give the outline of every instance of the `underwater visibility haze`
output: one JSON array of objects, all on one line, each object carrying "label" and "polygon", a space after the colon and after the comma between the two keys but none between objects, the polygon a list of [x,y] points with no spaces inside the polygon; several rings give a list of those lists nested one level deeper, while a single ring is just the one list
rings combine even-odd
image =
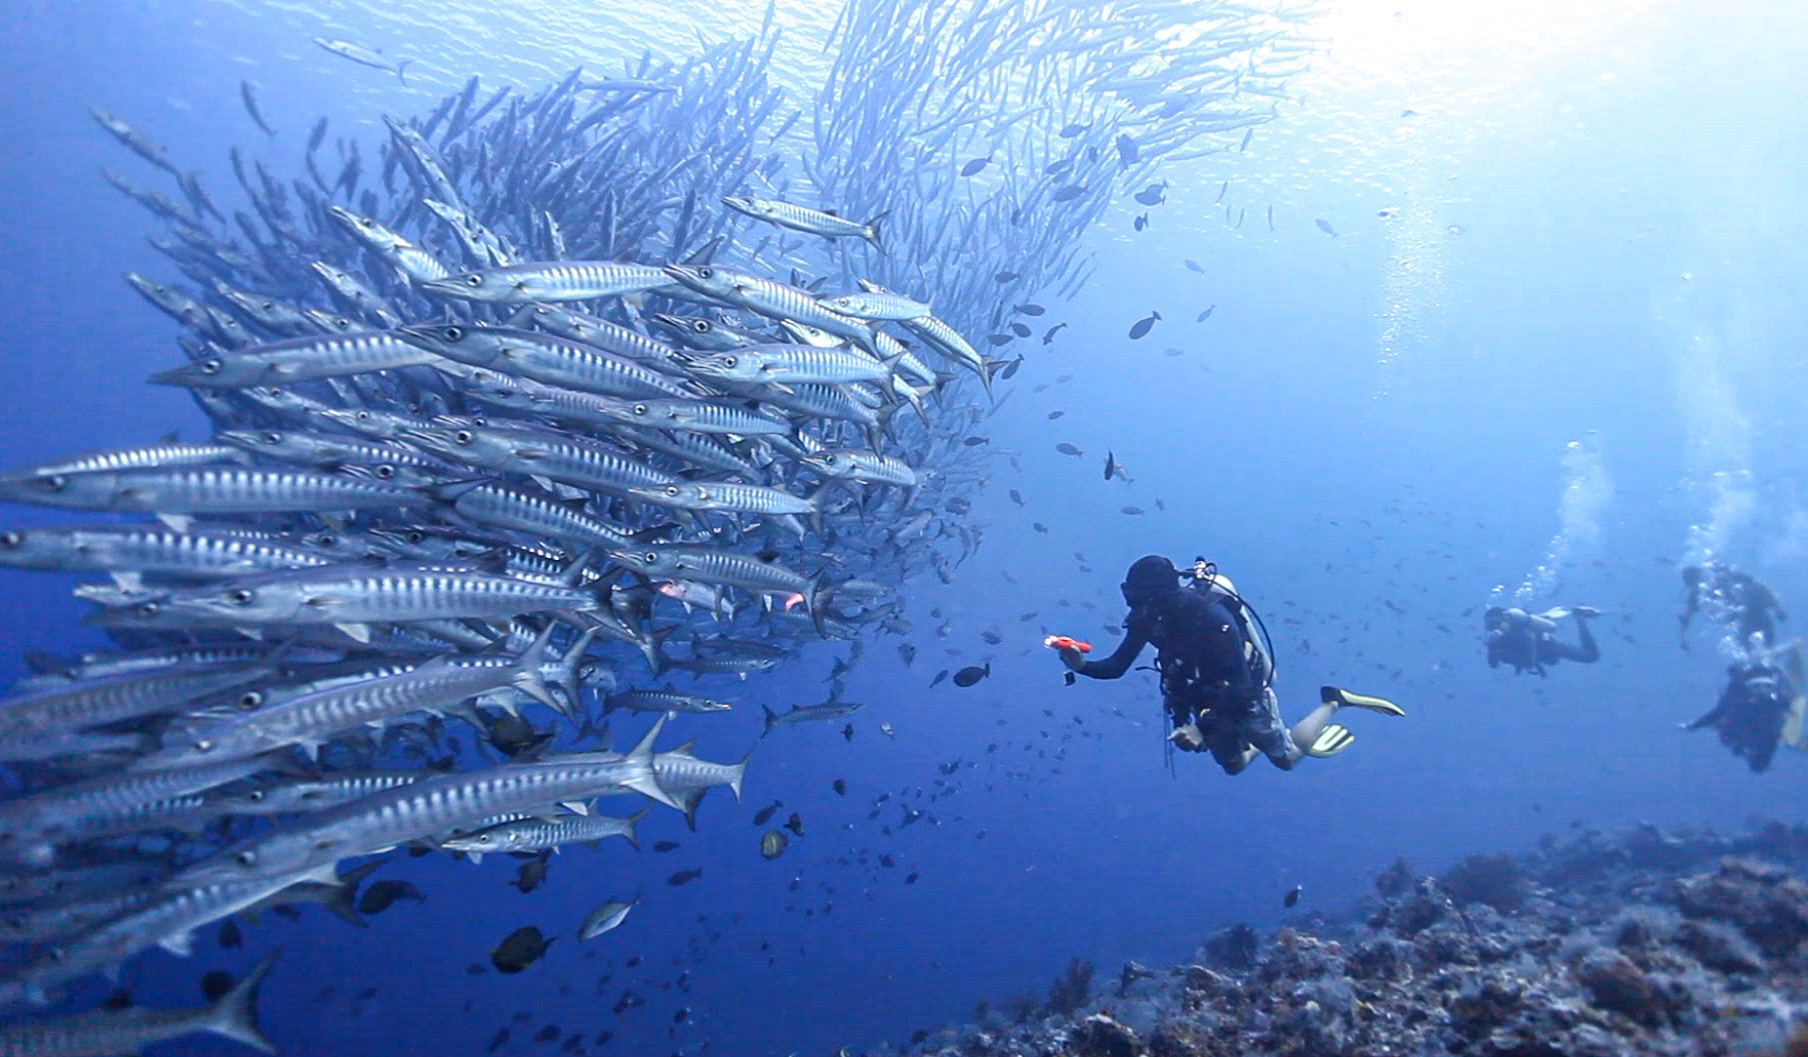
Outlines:
[{"label": "underwater visibility haze", "polygon": [[1802,79],[1808,11],[1789,3],[1424,3],[890,0],[701,3],[21,2],[4,34],[0,463],[0,1054],[999,1054],[1768,1053],[1808,1044],[1805,709],[1808,566]]}]

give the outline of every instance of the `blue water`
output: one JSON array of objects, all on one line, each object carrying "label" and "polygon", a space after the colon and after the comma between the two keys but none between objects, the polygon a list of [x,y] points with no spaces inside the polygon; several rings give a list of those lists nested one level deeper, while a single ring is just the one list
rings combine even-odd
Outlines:
[{"label": "blue water", "polygon": [[[311,909],[296,923],[266,916],[235,952],[204,936],[193,959],[146,955],[125,976],[143,1004],[191,1004],[200,972],[285,950],[263,994],[262,1021],[287,1054],[476,1053],[517,1010],[532,1013],[499,1053],[527,1053],[541,1024],[617,1036],[602,1053],[817,1054],[970,1018],[975,1000],[1041,992],[1068,958],[1179,960],[1221,922],[1280,923],[1282,894],[1303,883],[1303,910],[1346,908],[1396,854],[1434,870],[1471,851],[1520,849],[1569,826],[1736,824],[1748,816],[1797,817],[1808,771],[1792,754],[1754,777],[1707,735],[1676,730],[1711,705],[1727,661],[1704,630],[1678,649],[1679,561],[1707,552],[1759,574],[1789,603],[1808,592],[1808,455],[1803,448],[1801,100],[1802,13],[1782,3],[1712,18],[1639,5],[1602,24],[1481,24],[1458,36],[1471,61],[1426,64],[1422,81],[1363,80],[1366,56],[1331,39],[1309,93],[1240,153],[1172,168],[1168,201],[1137,234],[1128,202],[1091,235],[1101,264],[1087,288],[1040,322],[1070,324],[1049,350],[1033,349],[1001,411],[979,429],[1001,453],[972,515],[986,541],[953,582],[908,585],[914,666],[880,636],[848,679],[848,698],[868,702],[851,743],[828,724],[778,730],[755,751],[742,804],[712,793],[692,835],[671,811],[649,816],[640,850],[569,848],[531,896],[508,888],[513,862],[396,861],[378,876],[410,878],[429,894],[351,929]],[[603,67],[649,43],[682,55],[693,19],[716,40],[759,12],[575,7],[229,3],[207,0],[69,5],[27,0],[0,39],[0,245],[5,245],[0,446],[9,465],[204,428],[186,394],[141,382],[178,359],[173,326],[118,279],[125,271],[171,274],[143,239],[160,229],[96,175],[143,170],[89,120],[90,104],[117,111],[224,187],[226,147],[264,139],[242,114],[236,86],[248,76],[291,154],[318,114],[373,139],[381,112],[421,113],[471,73],[533,89],[581,60]],[[1268,621],[1276,645],[1283,712],[1296,720],[1327,681],[1394,697],[1409,717],[1352,716],[1355,749],[1284,775],[1261,761],[1233,780],[1201,758],[1164,764],[1152,676],[1066,687],[1040,639],[1049,630],[1111,644],[1122,568],[1146,552],[1215,559]],[[1603,661],[1538,678],[1485,667],[1479,608],[1531,578],[1555,549],[1554,581],[1534,602],[1598,605]],[[0,666],[15,673],[18,651],[99,645],[62,577],[5,573]],[[835,650],[820,647],[775,676],[727,686],[736,713],[686,728],[706,758],[735,759],[758,737],[758,708],[821,701]],[[464,972],[522,923],[560,937],[542,963],[515,977]],[[409,86],[317,51],[308,35],[348,37],[418,57]],[[808,827],[777,862],[761,861],[751,814],[777,798]],[[580,946],[575,926],[605,899],[643,899],[619,931]],[[969,689],[927,685],[938,670],[991,661],[992,677]],[[190,1038],[154,1053],[227,1053],[231,1044]],[[1165,318],[1140,342],[1125,332],[1152,308]],[[58,523],[55,513],[19,508],[9,524]],[[1211,203],[1224,179],[1242,228]],[[1136,482],[1103,480],[1107,449]],[[647,1005],[612,1014],[625,985]],[[903,828],[901,802],[932,816]],[[793,12],[804,38],[823,20]]]}]

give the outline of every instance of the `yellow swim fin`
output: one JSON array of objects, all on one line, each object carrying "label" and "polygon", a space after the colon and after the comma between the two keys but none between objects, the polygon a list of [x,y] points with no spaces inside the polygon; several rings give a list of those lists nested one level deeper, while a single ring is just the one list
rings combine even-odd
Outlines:
[{"label": "yellow swim fin", "polygon": [[1338,724],[1327,724],[1314,741],[1305,751],[1306,755],[1321,758],[1327,758],[1337,755],[1353,744],[1355,737],[1348,729]]},{"label": "yellow swim fin", "polygon": [[1343,706],[1360,708],[1394,716],[1402,716],[1406,714],[1402,708],[1389,700],[1380,697],[1358,694],[1332,686],[1322,686],[1321,691],[1321,701],[1325,703],[1336,702]]}]

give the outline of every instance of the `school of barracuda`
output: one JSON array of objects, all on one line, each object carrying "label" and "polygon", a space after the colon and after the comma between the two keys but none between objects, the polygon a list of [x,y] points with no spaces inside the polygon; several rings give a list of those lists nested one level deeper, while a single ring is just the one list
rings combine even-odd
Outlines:
[{"label": "school of barracuda", "polygon": [[[980,543],[981,527],[955,515],[984,479],[983,446],[962,443],[1021,359],[995,338],[984,356],[966,335],[999,330],[1031,295],[1070,296],[1089,275],[1083,234],[1157,163],[1230,149],[1266,120],[1308,51],[1289,18],[1228,5],[1123,4],[1110,22],[1050,2],[998,5],[855,0],[836,23],[834,65],[813,103],[800,107],[768,77],[775,26],[676,63],[645,56],[617,79],[576,72],[534,96],[470,81],[419,120],[385,116],[389,137],[376,148],[314,126],[295,179],[235,148],[238,205],[223,204],[134,126],[98,110],[100,124],[153,170],[106,178],[169,225],[155,243],[180,276],[126,279],[179,325],[185,360],[152,380],[188,389],[213,425],[212,438],[79,455],[0,477],[0,498],[70,511],[144,515],[0,532],[0,565],[107,577],[77,589],[116,648],[31,662],[35,673],[0,701],[0,755],[16,791],[0,803],[0,940],[10,945],[0,995],[11,1016],[155,945],[183,953],[198,928],[256,907],[314,901],[348,915],[340,864],[406,847],[527,850],[633,831],[633,819],[597,814],[598,799],[631,793],[692,816],[707,789],[740,787],[746,766],[656,747],[669,722],[722,707],[670,678],[764,672],[813,642],[910,631],[899,587],[927,571],[947,580]],[[190,1012],[102,1011],[0,1026],[0,1053],[115,1053],[186,1031],[211,1030],[268,1050],[250,1006],[266,965],[214,1005]],[[611,748],[602,714],[622,709],[659,717],[625,752]],[[506,754],[501,764],[458,743],[463,728]],[[174,196],[138,185],[173,179]]]}]

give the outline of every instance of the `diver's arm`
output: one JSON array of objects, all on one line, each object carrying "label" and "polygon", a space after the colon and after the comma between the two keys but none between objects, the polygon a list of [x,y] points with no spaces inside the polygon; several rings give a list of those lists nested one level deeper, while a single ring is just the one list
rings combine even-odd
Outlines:
[{"label": "diver's arm", "polygon": [[1126,626],[1126,637],[1113,654],[1103,660],[1089,661],[1074,670],[1080,674],[1095,679],[1118,679],[1128,670],[1148,641],[1143,631],[1133,624]]}]

